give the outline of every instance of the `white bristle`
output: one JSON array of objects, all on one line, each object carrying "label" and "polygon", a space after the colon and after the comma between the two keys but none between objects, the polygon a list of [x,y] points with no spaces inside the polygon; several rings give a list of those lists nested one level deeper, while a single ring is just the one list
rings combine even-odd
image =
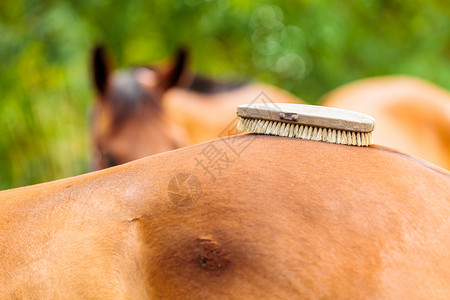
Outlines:
[{"label": "white bristle", "polygon": [[285,136],[289,136],[289,134],[291,126],[295,126],[294,125],[288,124],[287,125],[285,128]]},{"label": "white bristle", "polygon": [[372,132],[357,132],[341,130],[296,124],[289,123],[248,118],[241,118],[236,126],[237,130],[253,132],[259,134],[264,134],[291,137],[317,141],[347,145],[366,146],[373,144],[373,137]]},{"label": "white bristle", "polygon": [[278,122],[276,122],[272,121],[272,122],[268,129],[267,133],[269,134],[273,134],[277,125]]},{"label": "white bristle", "polygon": [[251,121],[251,119],[247,119],[247,121],[243,123],[243,126],[248,127]]},{"label": "white bristle", "polygon": [[327,129],[325,128],[323,128],[322,133],[322,137],[321,141],[326,142],[327,140]]},{"label": "white bristle", "polygon": [[283,123],[279,123],[278,125],[277,123],[276,131],[276,135],[280,136],[281,130],[283,126]]},{"label": "white bristle", "polygon": [[316,138],[316,141],[322,141],[322,137],[324,129],[323,128],[319,128],[318,130],[318,134]]},{"label": "white bristle", "polygon": [[253,121],[253,119],[248,119],[248,122],[244,124],[248,129],[251,125]]},{"label": "white bristle", "polygon": [[245,119],[240,118],[236,126],[236,129],[241,130],[242,130],[241,124],[245,122]]},{"label": "white bristle", "polygon": [[345,131],[342,131],[341,138],[341,144],[347,144],[347,135]]},{"label": "white bristle", "polygon": [[244,130],[242,131],[246,130],[247,127],[248,129],[248,125],[251,119],[244,119],[244,122],[239,122],[240,127],[239,130]]},{"label": "white bristle", "polygon": [[277,122],[277,123],[274,130],[273,131],[275,135],[279,135],[280,131],[280,129],[282,125],[280,122]]},{"label": "white bristle", "polygon": [[289,135],[291,124],[287,124],[285,128],[285,136],[289,136]]},{"label": "white bristle", "polygon": [[299,134],[301,126],[300,125],[296,125],[294,129],[293,136],[294,137],[296,137],[297,138]]},{"label": "white bristle", "polygon": [[264,121],[262,126],[261,127],[261,133],[265,133],[268,125],[269,121],[265,120],[267,121]]},{"label": "white bristle", "polygon": [[281,125],[280,130],[278,135],[280,136],[284,136],[286,123],[283,122]]},{"label": "white bristle", "polygon": [[264,132],[262,130],[262,129],[264,122],[264,121],[262,122],[257,122],[257,123],[255,127],[255,132],[260,133]]},{"label": "white bristle", "polygon": [[284,135],[284,136],[288,136],[289,135],[290,125],[291,124],[287,124],[285,127],[284,132],[285,130]]},{"label": "white bristle", "polygon": [[308,126],[304,126],[301,136],[302,139],[307,139],[307,136],[309,128]]},{"label": "white bristle", "polygon": [[300,138],[301,138],[303,130],[304,130],[304,126],[302,125],[300,125],[295,136],[295,137]]},{"label": "white bristle", "polygon": [[273,124],[273,122],[271,121],[269,121],[267,126],[266,129],[266,134],[268,131],[269,133]]},{"label": "white bristle", "polygon": [[362,134],[363,138],[363,142],[362,140],[363,145],[367,145],[369,141],[368,141],[367,137],[367,133],[364,133]]},{"label": "white bristle", "polygon": [[260,122],[255,122],[253,129],[254,127],[253,131],[256,133],[259,133],[259,130],[258,129],[260,125]]},{"label": "white bristle", "polygon": [[254,131],[258,133],[261,133],[260,128],[262,126],[262,122],[256,122],[255,124]]},{"label": "white bristle", "polygon": [[246,124],[247,128],[251,128],[254,121],[254,119],[249,119],[249,122]]},{"label": "white bristle", "polygon": [[313,130],[313,127],[312,126],[308,126],[307,137],[307,139],[311,139]]},{"label": "white bristle", "polygon": [[318,132],[318,128],[317,127],[313,127],[312,133],[311,136],[311,140],[316,140]]},{"label": "white bristle", "polygon": [[253,132],[254,130],[255,132],[258,122],[255,118],[252,122],[251,127]]},{"label": "white bristle", "polygon": [[286,128],[288,124],[284,123],[283,123],[280,129],[280,136],[285,136]]},{"label": "white bristle", "polygon": [[314,140],[317,141],[321,141],[322,137],[322,128],[318,128],[317,133],[317,134]]},{"label": "white bristle", "polygon": [[261,133],[265,133],[267,131],[267,127],[268,127],[270,121],[266,120],[264,123],[263,128],[262,126],[262,130],[263,132]]},{"label": "white bristle", "polygon": [[289,134],[288,135],[289,137],[293,137],[294,136],[294,132],[295,128],[297,125],[293,124],[290,126]]}]

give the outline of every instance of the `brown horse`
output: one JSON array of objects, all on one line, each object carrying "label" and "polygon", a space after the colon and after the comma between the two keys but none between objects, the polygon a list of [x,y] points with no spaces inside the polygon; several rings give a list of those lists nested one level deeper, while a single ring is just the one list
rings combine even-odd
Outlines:
[{"label": "brown horse", "polygon": [[267,101],[301,103],[301,100],[286,92],[269,85],[237,83],[227,84],[211,80],[191,73],[187,66],[187,51],[182,49],[167,63],[152,67],[140,67],[112,72],[106,52],[103,48],[96,48],[93,55],[93,77],[97,94],[96,106],[93,121],[94,142],[96,150],[94,161],[94,169],[112,166],[157,153],[217,138],[229,134],[227,128],[234,128],[232,123],[236,116],[236,105],[246,103]]},{"label": "brown horse", "polygon": [[402,76],[389,76],[385,77],[373,78],[358,81],[339,88],[331,92],[322,99],[323,105],[353,110],[371,115],[377,120],[374,136],[376,143],[398,149],[412,155],[420,157],[446,169],[450,170],[450,92],[426,81],[412,77]]},{"label": "brown horse", "polygon": [[444,299],[450,295],[450,173],[398,152],[377,146],[361,148],[281,137],[245,135],[218,140],[149,157],[113,168],[76,177],[39,185],[0,192],[0,298],[139,299],[370,299]]}]

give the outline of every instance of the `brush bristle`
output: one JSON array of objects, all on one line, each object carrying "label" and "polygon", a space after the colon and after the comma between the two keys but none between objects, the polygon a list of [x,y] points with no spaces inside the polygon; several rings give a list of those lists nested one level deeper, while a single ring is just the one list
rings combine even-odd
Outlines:
[{"label": "brush bristle", "polygon": [[239,130],[252,132],[257,134],[274,135],[288,137],[292,137],[304,139],[345,145],[362,146],[368,146],[373,144],[373,139],[372,132],[360,132],[348,131],[325,128],[282,122],[272,121],[250,118],[240,118],[240,119],[236,127]]}]

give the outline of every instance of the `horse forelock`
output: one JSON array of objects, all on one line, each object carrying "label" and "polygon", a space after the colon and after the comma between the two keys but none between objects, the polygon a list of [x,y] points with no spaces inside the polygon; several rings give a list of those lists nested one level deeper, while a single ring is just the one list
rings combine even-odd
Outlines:
[{"label": "horse forelock", "polygon": [[[154,87],[148,85],[144,85],[140,82],[142,78],[142,72],[140,72],[146,68],[135,68],[131,69],[119,70],[114,74],[108,91],[106,95],[108,104],[111,108],[114,115],[113,120],[114,125],[118,126],[125,120],[140,110],[144,105],[152,109],[156,113],[161,110],[161,101],[160,96]],[[145,69],[147,70],[153,72],[149,69]]]}]

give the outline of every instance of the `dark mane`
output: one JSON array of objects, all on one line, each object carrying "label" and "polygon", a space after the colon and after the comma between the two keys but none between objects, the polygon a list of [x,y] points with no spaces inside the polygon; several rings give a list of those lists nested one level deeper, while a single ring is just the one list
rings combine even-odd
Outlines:
[{"label": "dark mane", "polygon": [[231,91],[242,87],[248,84],[248,82],[223,82],[214,80],[201,75],[194,75],[192,83],[188,88],[190,90],[201,93],[208,94],[214,94]]},{"label": "dark mane", "polygon": [[107,94],[109,104],[114,114],[114,119],[113,121],[116,126],[120,126],[123,121],[141,108],[143,104],[147,105],[155,111],[155,113],[162,111],[161,102],[160,102],[156,93],[152,93],[141,86],[136,77],[139,68],[132,68],[130,69],[118,70],[114,80],[113,81]]}]

